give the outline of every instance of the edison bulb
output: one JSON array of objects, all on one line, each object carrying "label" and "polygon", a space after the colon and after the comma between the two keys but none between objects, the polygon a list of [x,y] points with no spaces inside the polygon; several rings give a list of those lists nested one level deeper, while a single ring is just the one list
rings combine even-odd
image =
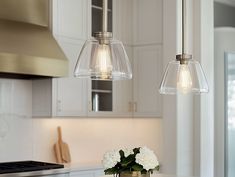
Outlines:
[{"label": "edison bulb", "polygon": [[192,79],[191,74],[189,68],[187,64],[181,64],[179,68],[179,72],[178,76],[177,85],[178,90],[182,93],[185,94],[191,91],[192,87]]},{"label": "edison bulb", "polygon": [[102,79],[107,79],[111,77],[112,69],[113,69],[111,59],[111,54],[109,45],[104,44],[100,44],[98,47],[98,49],[95,57],[96,57],[95,67],[95,71],[99,74]]}]

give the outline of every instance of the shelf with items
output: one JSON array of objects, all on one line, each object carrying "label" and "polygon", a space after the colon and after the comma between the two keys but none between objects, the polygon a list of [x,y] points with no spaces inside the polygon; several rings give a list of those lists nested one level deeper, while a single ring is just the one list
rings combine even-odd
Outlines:
[{"label": "shelf with items", "polygon": [[112,93],[112,90],[104,90],[96,89],[92,89],[92,92],[97,93]]},{"label": "shelf with items", "polygon": [[[104,9],[102,7],[94,5],[92,5],[92,9],[96,9],[102,11]],[[108,12],[112,12],[112,10],[110,9],[108,9]]]},{"label": "shelf with items", "polygon": [[93,80],[92,82],[91,80],[92,87],[91,99],[92,105],[92,110],[90,110],[96,112],[101,111],[112,111],[113,109],[112,99],[113,95],[112,93],[113,91],[112,81],[103,81]]},{"label": "shelf with items", "polygon": [[[93,5],[98,7],[102,7],[103,3],[102,5],[103,2],[100,0],[92,0],[92,7]],[[108,0],[108,9],[112,9],[112,0]]]}]

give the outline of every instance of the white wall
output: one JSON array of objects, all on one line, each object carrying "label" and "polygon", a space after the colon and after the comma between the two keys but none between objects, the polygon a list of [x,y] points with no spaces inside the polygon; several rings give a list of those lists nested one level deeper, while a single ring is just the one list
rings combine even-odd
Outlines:
[{"label": "white wall", "polygon": [[31,90],[31,86],[32,86],[30,81],[20,81],[0,79],[0,104],[1,102],[0,118],[1,122],[0,127],[0,132],[5,132],[6,136],[1,135],[0,144],[0,161],[20,160],[25,159],[29,159],[32,157],[33,147],[32,143],[33,139],[33,134],[31,133],[33,130],[33,122],[31,118],[31,97],[32,93]]},{"label": "white wall", "polygon": [[235,50],[234,44],[235,36],[235,29],[231,27],[221,27],[215,29],[215,84],[215,96],[216,94],[215,101],[215,138],[216,136],[215,143],[215,171],[216,177],[220,177],[224,176],[225,172],[226,169],[224,168],[225,160],[225,134],[226,133],[225,124],[226,119],[225,114],[226,110],[225,109],[225,104],[226,106],[225,99],[226,101],[225,94],[226,89],[225,86],[225,64],[224,66],[225,59],[224,54],[225,56],[225,52],[234,52]]},{"label": "white wall", "polygon": [[214,2],[214,25],[215,27],[230,26],[235,27],[234,17],[235,15],[235,7],[233,6],[227,5],[222,3]]},{"label": "white wall", "polygon": [[194,103],[195,103],[194,111],[195,115],[195,119],[194,122],[196,126],[194,126],[195,132],[195,162],[198,169],[196,175],[204,177],[214,177],[214,114],[214,47],[213,13],[213,0],[200,0],[198,1],[194,1],[194,50],[195,58],[200,61],[206,75],[209,87],[209,93],[196,98]]},{"label": "white wall", "polygon": [[107,118],[101,119],[93,118],[95,119],[90,119],[59,119],[49,120],[51,119],[39,120],[39,119],[34,121],[34,153],[32,158],[42,160],[54,160],[51,150],[53,144],[57,138],[56,128],[58,125],[62,126],[64,139],[70,146],[73,162],[86,163],[92,162],[93,163],[100,163],[102,156],[106,150],[127,147],[136,147],[145,145],[149,147],[154,150],[157,154],[160,160],[162,159],[162,147],[162,138],[161,119],[143,119]]},{"label": "white wall", "polygon": [[[176,100],[175,96],[164,95],[163,98],[163,151],[164,155],[163,162],[163,171],[169,174],[176,174],[176,147],[177,141],[176,126],[177,122],[176,117]],[[163,62],[164,70],[169,61],[174,60],[176,53],[176,18],[172,18],[172,17],[176,17],[176,6],[177,2],[176,1],[168,0],[164,0],[163,3]]]},{"label": "white wall", "polygon": [[[1,80],[0,81],[0,120],[4,120],[8,125],[8,131],[5,137],[0,139],[0,161],[25,160],[29,159],[49,161],[55,161],[53,150],[53,145],[57,139],[57,125],[62,127],[64,141],[68,143],[70,147],[72,159],[73,163],[88,164],[86,163],[100,164],[104,152],[110,149],[128,147],[147,146],[155,151],[161,163],[163,157],[162,152],[162,119],[150,118],[78,118],[71,119],[67,118],[59,119],[39,119],[31,118],[31,109],[32,95],[31,91],[32,85],[31,81],[13,80]],[[1,122],[0,127],[0,136],[3,125]]]}]

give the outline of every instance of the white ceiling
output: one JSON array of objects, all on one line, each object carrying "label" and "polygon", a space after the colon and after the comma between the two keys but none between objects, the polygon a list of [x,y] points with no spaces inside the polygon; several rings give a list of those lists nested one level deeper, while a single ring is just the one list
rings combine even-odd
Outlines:
[{"label": "white ceiling", "polygon": [[230,6],[234,6],[235,8],[235,0],[213,0],[216,2],[222,3]]}]

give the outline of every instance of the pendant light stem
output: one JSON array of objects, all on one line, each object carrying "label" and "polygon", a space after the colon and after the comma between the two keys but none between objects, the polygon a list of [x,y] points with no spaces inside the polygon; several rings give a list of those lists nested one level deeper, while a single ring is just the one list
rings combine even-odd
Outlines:
[{"label": "pendant light stem", "polygon": [[182,0],[182,54],[186,53],[185,52],[185,0]]},{"label": "pendant light stem", "polygon": [[102,32],[107,32],[108,30],[108,0],[103,0],[103,7],[102,22]]},{"label": "pendant light stem", "polygon": [[182,0],[182,21],[181,23],[182,27],[181,31],[182,29],[182,54],[177,55],[176,58],[177,61],[180,61],[180,64],[187,64],[189,59],[192,59],[192,55],[188,54],[186,54],[185,46],[186,42],[186,38],[187,36],[185,35],[186,29],[186,11],[187,13],[186,8],[186,0]]}]

